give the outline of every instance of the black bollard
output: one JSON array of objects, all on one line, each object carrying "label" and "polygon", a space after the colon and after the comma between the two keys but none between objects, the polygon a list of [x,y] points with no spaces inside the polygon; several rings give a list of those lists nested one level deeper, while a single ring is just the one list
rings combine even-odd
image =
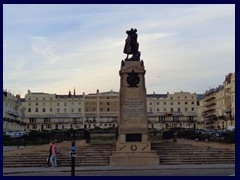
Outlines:
[{"label": "black bollard", "polygon": [[72,135],[72,140],[71,155],[71,176],[75,176],[75,157],[76,153],[75,138],[75,132],[73,132]]},{"label": "black bollard", "polygon": [[115,139],[118,140],[119,128],[117,126],[116,131],[116,135]]},{"label": "black bollard", "polygon": [[26,138],[24,138],[24,143],[25,149],[27,145],[26,144]]},{"label": "black bollard", "polygon": [[90,143],[90,132],[86,130],[84,130],[84,139],[86,139],[86,143]]}]

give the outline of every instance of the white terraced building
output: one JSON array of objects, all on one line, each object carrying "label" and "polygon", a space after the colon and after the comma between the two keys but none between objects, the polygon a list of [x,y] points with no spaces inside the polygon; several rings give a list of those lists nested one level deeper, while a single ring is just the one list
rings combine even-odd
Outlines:
[{"label": "white terraced building", "polygon": [[[118,125],[119,93],[114,91],[102,92],[96,91],[96,93],[76,95],[75,88],[73,93],[69,92],[68,94],[64,95],[51,94],[42,92],[31,92],[29,89],[24,99],[17,98],[8,94],[7,92],[3,91],[4,96],[3,100],[4,109],[3,107],[4,131],[18,129],[44,131],[42,130],[65,129],[92,129],[96,127],[104,128],[117,127]],[[180,92],[161,94],[154,93],[152,94],[147,94],[147,115],[149,128],[161,129],[166,128],[188,128],[199,129],[203,128],[214,129],[226,129],[235,125],[235,73],[231,73],[227,75],[223,84],[216,88],[211,89],[204,94],[199,94],[187,92]]]},{"label": "white terraced building", "polygon": [[[29,130],[40,130],[38,131],[56,129],[68,129],[72,128],[77,129],[83,128],[88,129],[92,129],[96,127],[105,128],[114,127],[118,127],[118,104],[119,96],[118,92],[111,91],[107,92],[99,92],[99,90],[95,93],[78,95],[77,96],[74,89],[74,93],[69,92],[68,95],[61,95],[38,92],[34,92],[28,91],[25,97],[24,105],[26,108],[26,112],[25,116],[27,123],[26,129]],[[197,93],[192,94],[188,92],[178,92],[180,93],[168,94],[151,94],[147,95],[147,109],[149,128],[154,128],[158,129],[175,127],[190,128],[198,128],[197,119]]]}]

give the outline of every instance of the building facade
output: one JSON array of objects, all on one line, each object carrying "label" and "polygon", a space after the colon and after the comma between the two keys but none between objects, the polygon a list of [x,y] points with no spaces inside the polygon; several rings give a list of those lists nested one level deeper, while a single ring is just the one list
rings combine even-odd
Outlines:
[{"label": "building facade", "polygon": [[[69,91],[68,95],[61,95],[38,92],[31,92],[29,89],[23,100],[19,97],[15,97],[9,93],[3,91],[3,127],[4,131],[11,130],[24,130],[28,131],[33,130],[44,131],[42,130],[65,129],[92,129],[98,127],[103,128],[118,127],[119,93],[114,91],[102,92],[96,91],[96,93],[77,95],[74,90],[73,94]],[[199,129],[203,128],[214,129],[227,129],[230,127],[235,127],[235,73],[231,73],[226,76],[223,84],[216,88],[213,88],[205,92],[205,94],[199,94],[187,92],[176,92],[172,94],[168,93],[164,94],[147,94],[147,109],[148,127],[157,129],[180,128],[186,128]]]},{"label": "building facade", "polygon": [[223,84],[218,86],[217,88],[213,88],[205,92],[204,97],[199,103],[198,113],[199,113],[200,120],[203,124],[203,128],[210,129],[228,129],[231,127],[235,127],[235,73],[229,73],[226,77]]},{"label": "building facade", "polygon": [[197,95],[196,93],[184,92],[177,92],[173,94],[166,93],[168,94],[155,94],[155,93],[147,95],[147,110],[148,116],[149,128],[163,129],[164,128],[168,129],[169,128],[191,128],[196,129],[198,128],[197,113],[197,107],[198,102]]},{"label": "building facade", "polygon": [[69,93],[68,95],[60,95],[44,93],[39,93],[28,91],[25,97],[26,116],[27,126],[27,130],[37,130],[39,131],[57,129],[71,129],[69,128],[80,129],[84,128],[87,129],[91,129],[97,127],[103,128],[116,127],[118,122],[118,93],[113,91],[100,93],[97,91],[96,93],[85,95],[85,92],[81,95],[76,95],[74,90],[74,94]]},{"label": "building facade", "polygon": [[[25,116],[27,124],[27,130],[37,130],[39,131],[57,129],[68,129],[72,128],[77,129],[92,129],[96,127],[104,128],[117,127],[118,125],[119,93],[114,91],[104,92],[100,93],[98,89],[96,93],[77,95],[76,96],[75,91],[72,95],[70,91],[68,95],[60,95],[44,93],[28,92],[25,97],[24,105],[26,108],[26,114]],[[197,97],[196,93],[192,94],[188,92],[178,92],[180,93],[168,94],[151,94],[147,95],[147,111],[149,126],[149,128],[154,128],[158,129],[175,127],[190,128],[198,128],[197,121]]]},{"label": "building facade", "polygon": [[25,119],[24,115],[25,113],[25,109],[22,103],[21,104],[21,99],[19,95],[17,95],[15,96],[6,90],[4,90],[3,93],[3,132],[10,131],[16,131],[16,130],[20,131],[24,131],[26,127],[26,123],[24,121]]}]

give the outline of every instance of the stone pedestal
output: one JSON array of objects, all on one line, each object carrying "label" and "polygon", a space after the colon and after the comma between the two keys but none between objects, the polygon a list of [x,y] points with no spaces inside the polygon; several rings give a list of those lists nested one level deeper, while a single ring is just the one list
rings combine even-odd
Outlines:
[{"label": "stone pedestal", "polygon": [[145,77],[145,70],[144,66],[143,61],[134,61],[126,60],[122,61],[121,68],[119,72],[120,76],[119,110],[119,131],[118,140],[116,144],[116,152],[113,152],[110,158],[110,165],[119,166],[126,166],[133,165],[137,166],[146,165],[159,165],[159,157],[155,152],[151,152],[151,144],[148,140],[148,133],[147,110],[146,98]]},{"label": "stone pedestal", "polygon": [[115,166],[150,166],[159,165],[159,161],[158,157],[155,153],[149,152],[113,152],[112,157],[110,157],[110,165]]}]

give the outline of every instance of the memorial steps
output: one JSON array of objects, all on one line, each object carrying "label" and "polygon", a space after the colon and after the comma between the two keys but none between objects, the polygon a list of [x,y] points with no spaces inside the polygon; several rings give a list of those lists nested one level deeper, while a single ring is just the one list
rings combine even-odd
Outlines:
[{"label": "memorial steps", "polygon": [[196,146],[188,144],[181,144],[174,142],[165,142],[160,144],[160,143],[156,144],[152,143],[152,150],[156,152],[159,156],[160,162],[160,164],[164,165],[164,164],[168,165],[173,164],[222,164],[235,163],[235,151],[227,148],[217,148],[200,146]]},{"label": "memorial steps", "polygon": [[[77,155],[75,159],[75,165],[78,166],[104,166],[109,165],[109,158],[111,154],[111,152],[115,150],[115,146],[113,145],[89,145],[85,146],[77,147]],[[46,160],[48,156],[48,151],[46,150],[42,150],[35,153],[22,154],[16,155],[5,155],[5,153],[4,152],[3,161],[3,166],[6,167],[45,167],[47,162]],[[59,148],[61,151],[57,158],[59,167],[60,166],[71,166],[71,158],[69,155],[70,149],[70,145],[67,149],[67,147],[63,148]]]},{"label": "memorial steps", "polygon": [[[156,152],[159,156],[160,161],[160,165],[183,164],[218,164],[235,163],[235,151],[227,148],[217,148],[197,146],[187,144],[183,144],[169,141],[170,142],[156,143],[152,143],[152,150]],[[102,145],[91,145],[77,146],[77,157],[75,158],[75,162],[76,166],[105,166],[109,165],[110,161],[111,152],[115,150],[115,145]],[[3,167],[46,167],[46,160],[48,156],[48,148],[38,150],[34,153],[34,148],[32,148],[31,152],[25,153],[21,153],[15,154],[7,152],[3,152]],[[69,155],[70,147],[70,142],[67,147],[62,147],[59,145],[61,152],[58,158],[58,162],[59,166],[71,166],[71,159]]]}]

